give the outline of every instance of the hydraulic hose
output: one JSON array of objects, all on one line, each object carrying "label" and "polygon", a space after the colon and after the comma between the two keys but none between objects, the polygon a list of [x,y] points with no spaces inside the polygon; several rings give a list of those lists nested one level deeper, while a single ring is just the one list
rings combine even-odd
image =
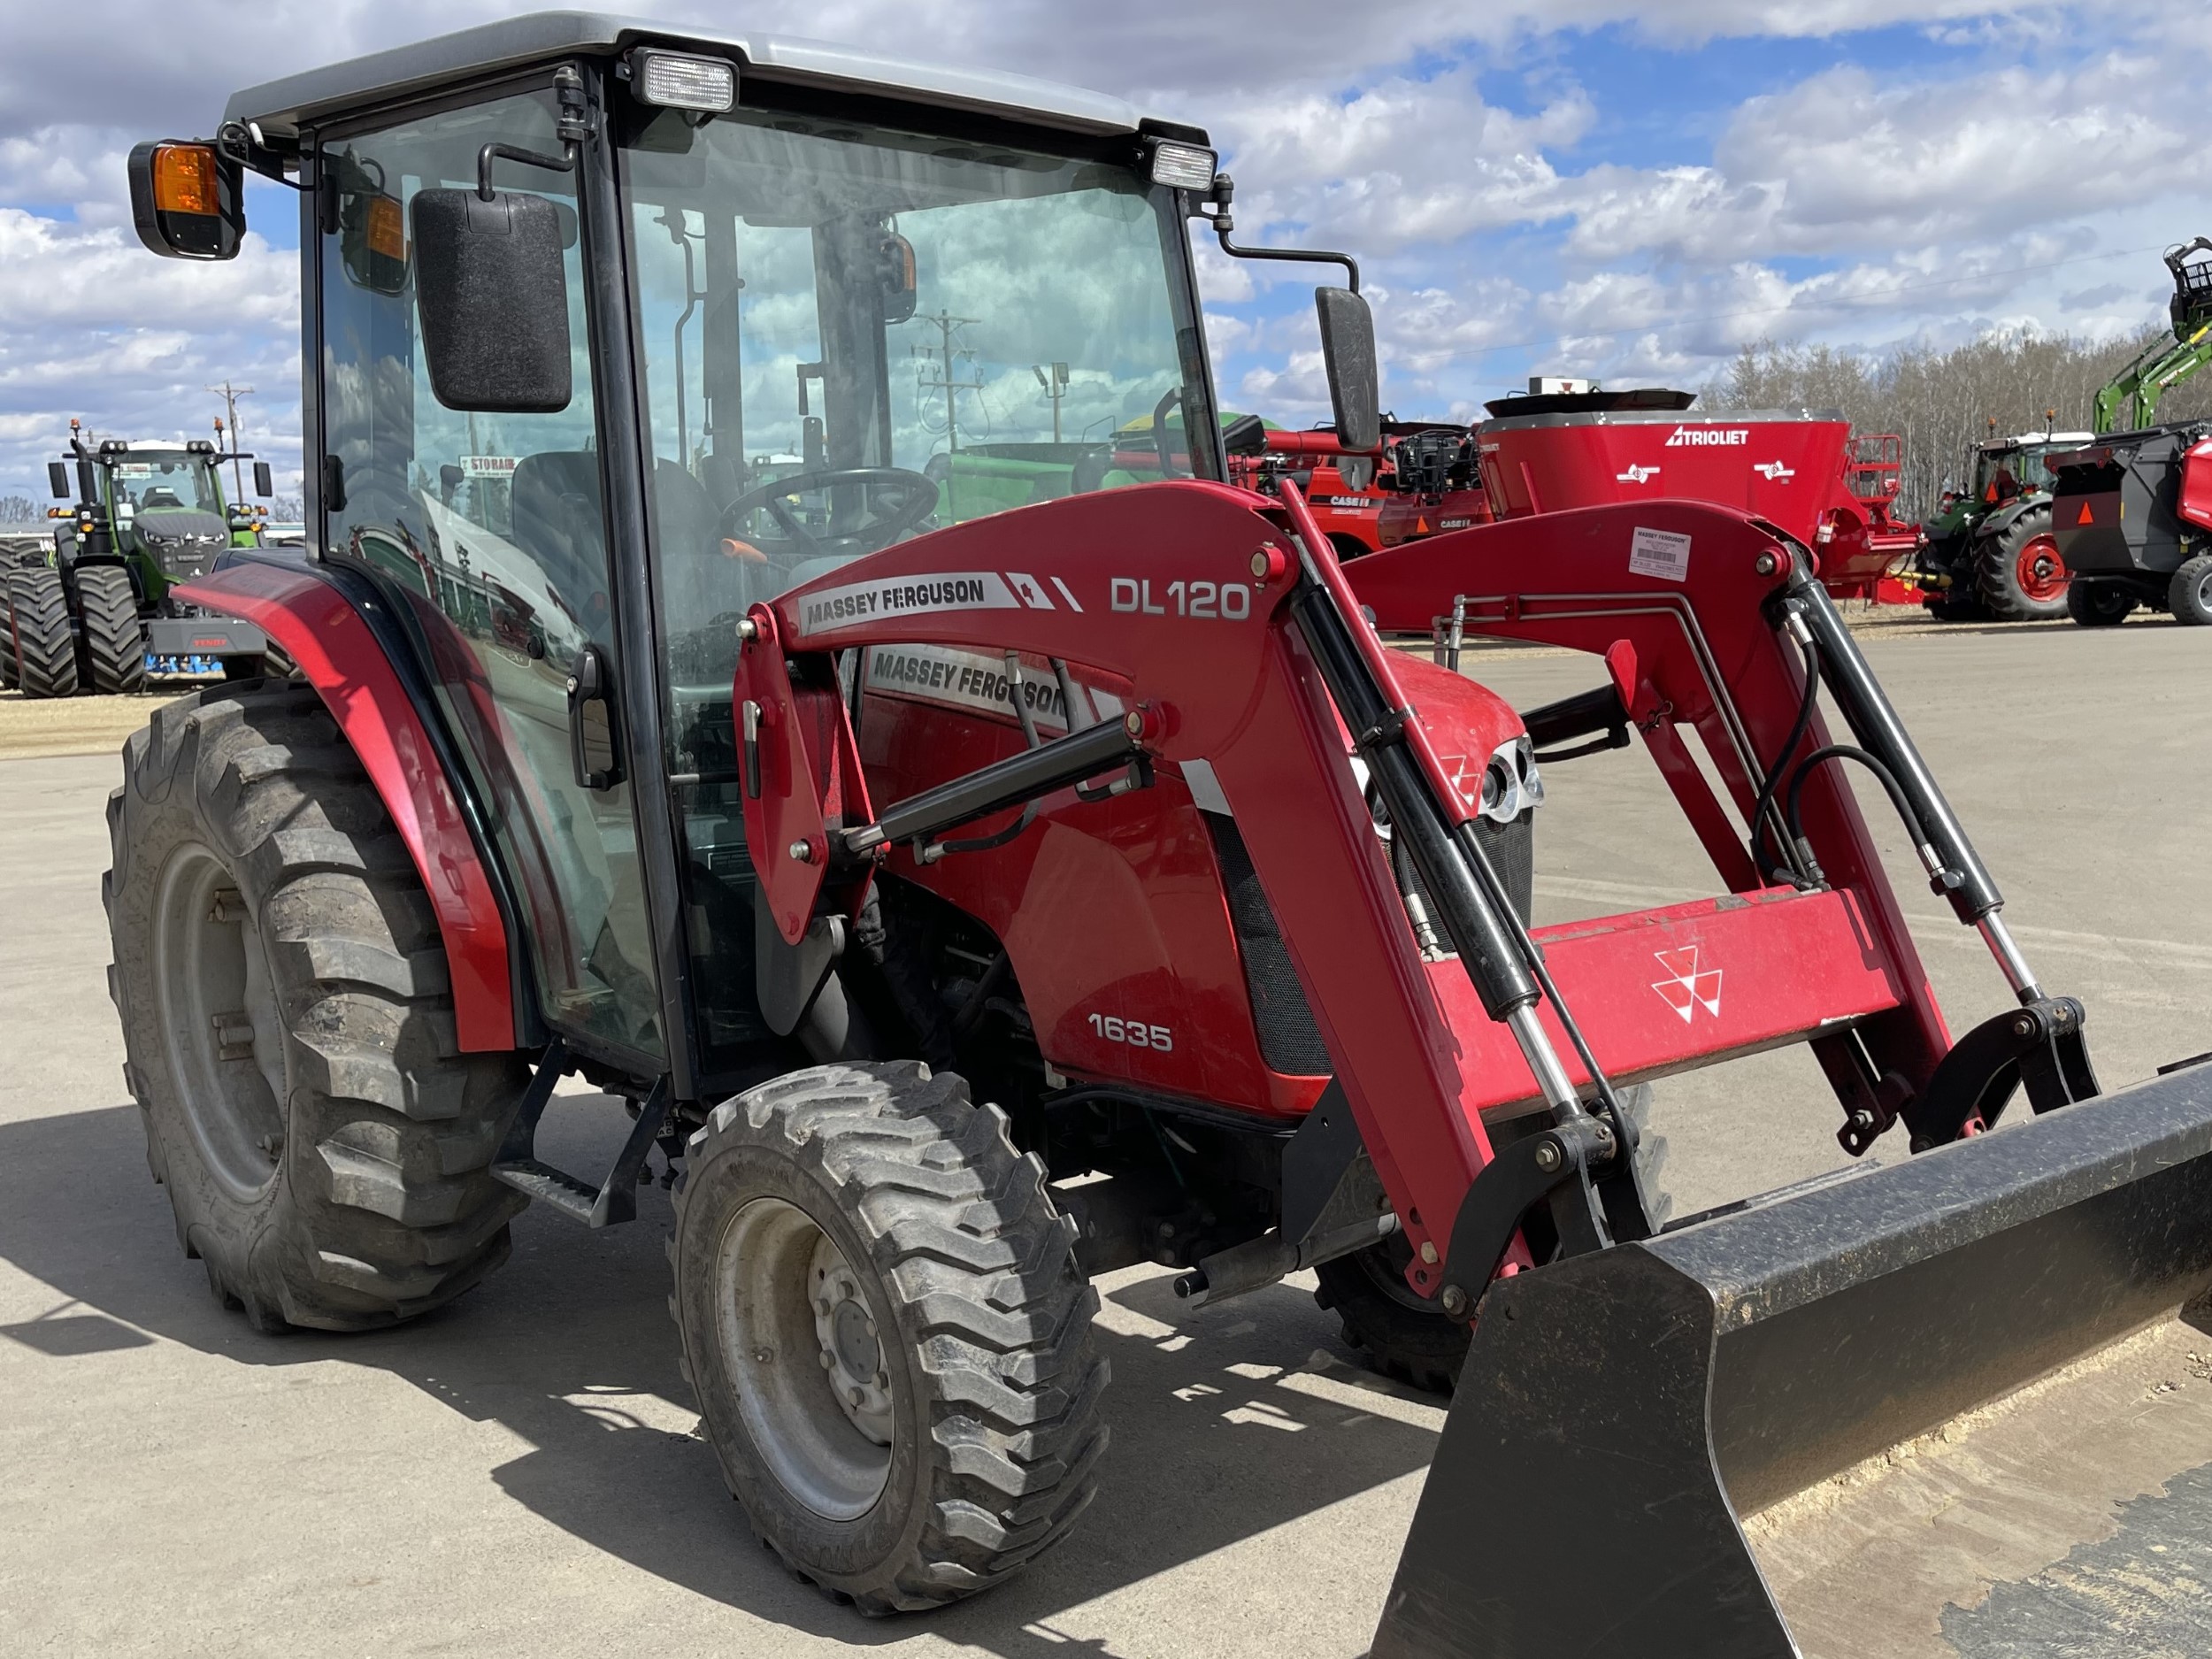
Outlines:
[{"label": "hydraulic hose", "polygon": [[1795,881],[1795,876],[1779,864],[1770,864],[1763,856],[1768,816],[1784,772],[1809,728],[1821,684],[1821,658],[1817,647],[1809,637],[1800,641],[1806,676],[1803,695],[1788,737],[1766,772],[1752,815],[1749,849],[1754,867],[1764,876]]}]

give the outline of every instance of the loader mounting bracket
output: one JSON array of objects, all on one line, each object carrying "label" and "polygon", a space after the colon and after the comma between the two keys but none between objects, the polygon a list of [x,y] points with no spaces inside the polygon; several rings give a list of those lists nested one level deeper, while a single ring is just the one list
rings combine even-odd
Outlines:
[{"label": "loader mounting bracket", "polygon": [[1915,1153],[1993,1128],[2016,1087],[2024,1082],[2032,1108],[2039,1114],[2098,1095],[2100,1091],[2085,1046],[2083,1004],[2070,996],[2038,998],[1981,1023],[1962,1037],[1939,1064],[1925,1089],[1902,1112]]},{"label": "loader mounting bracket", "polygon": [[534,1133],[557,1083],[571,1068],[566,1045],[556,1038],[544,1051],[490,1171],[495,1179],[593,1230],[633,1220],[637,1213],[635,1193],[641,1167],[667,1117],[669,1081],[663,1076],[642,1103],[632,1129],[603,1183],[597,1187],[539,1160],[534,1154]]},{"label": "loader mounting bracket", "polygon": [[1549,1199],[1563,1258],[1600,1249],[1609,1242],[1602,1203],[1590,1179],[1590,1168],[1614,1155],[1618,1143],[1598,1118],[1582,1117],[1499,1148],[1469,1187],[1454,1221],[1440,1300],[1448,1316],[1463,1321],[1473,1316],[1476,1305],[1492,1282],[1525,1219],[1537,1204]]}]

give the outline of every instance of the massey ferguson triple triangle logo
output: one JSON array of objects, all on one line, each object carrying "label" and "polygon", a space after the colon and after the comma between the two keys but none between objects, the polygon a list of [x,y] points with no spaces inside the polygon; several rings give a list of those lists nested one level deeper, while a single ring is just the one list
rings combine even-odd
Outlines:
[{"label": "massey ferguson triple triangle logo", "polygon": [[1680,949],[1654,952],[1655,958],[1670,977],[1652,983],[1652,987],[1686,1024],[1691,1022],[1698,1006],[1715,1018],[1719,1016],[1723,970],[1700,970],[1700,947],[1690,946]]}]

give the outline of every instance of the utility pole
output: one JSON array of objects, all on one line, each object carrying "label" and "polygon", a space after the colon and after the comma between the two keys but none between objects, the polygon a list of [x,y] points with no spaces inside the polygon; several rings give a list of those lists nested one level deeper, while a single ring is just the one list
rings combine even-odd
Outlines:
[{"label": "utility pole", "polygon": [[1067,393],[1070,378],[1069,365],[1064,362],[1056,362],[1049,365],[1049,373],[1044,365],[1033,365],[1033,372],[1050,403],[1052,411],[1053,441],[1056,445],[1062,442],[1062,402]]},{"label": "utility pole", "polygon": [[[915,355],[931,365],[935,378],[918,380],[918,391],[943,390],[949,454],[949,468],[946,480],[946,506],[948,520],[956,520],[957,513],[952,498],[954,478],[949,464],[949,457],[957,453],[956,392],[961,389],[981,391],[984,386],[979,379],[964,381],[956,379],[953,336],[956,330],[980,319],[955,317],[946,311],[921,319],[937,326],[941,334],[940,347],[913,347]],[[972,360],[972,352],[965,354]]]},{"label": "utility pole", "polygon": [[242,441],[235,413],[235,404],[238,398],[252,395],[256,389],[250,387],[235,388],[227,380],[221,386],[204,388],[210,392],[220,395],[225,398],[231,447],[234,454],[234,501],[243,501],[242,480],[236,454]]}]

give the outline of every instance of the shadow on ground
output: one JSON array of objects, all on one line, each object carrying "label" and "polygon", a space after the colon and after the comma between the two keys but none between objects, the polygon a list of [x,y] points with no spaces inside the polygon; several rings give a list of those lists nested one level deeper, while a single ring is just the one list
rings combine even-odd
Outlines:
[{"label": "shadow on ground", "polygon": [[[249,1365],[333,1362],[385,1369],[472,1420],[497,1422],[535,1448],[491,1471],[499,1486],[541,1517],[646,1572],[793,1628],[865,1647],[929,1632],[1012,1659],[1069,1655],[1092,1646],[1052,1631],[1055,1615],[1425,1466],[1435,1441],[1417,1399],[1365,1379],[1310,1294],[1284,1285],[1202,1311],[1178,1303],[1162,1277],[1113,1290],[1098,1339],[1113,1368],[1108,1409],[1113,1436],[1097,1502],[1068,1545],[979,1601],[915,1619],[866,1622],[790,1579],[755,1540],[701,1440],[667,1313],[666,1194],[641,1194],[638,1223],[596,1234],[535,1210],[517,1221],[511,1263],[456,1306],[396,1330],[342,1337],[313,1333],[258,1337],[207,1294],[200,1265],[177,1249],[165,1195],[147,1178],[137,1110],[127,1106],[0,1125],[0,1256],[57,1291],[49,1313],[0,1333],[63,1363],[158,1338]],[[540,1143],[568,1168],[605,1168],[628,1122],[597,1096],[557,1100]],[[1273,1385],[1273,1373],[1315,1371],[1331,1379],[1319,1396]]]}]

